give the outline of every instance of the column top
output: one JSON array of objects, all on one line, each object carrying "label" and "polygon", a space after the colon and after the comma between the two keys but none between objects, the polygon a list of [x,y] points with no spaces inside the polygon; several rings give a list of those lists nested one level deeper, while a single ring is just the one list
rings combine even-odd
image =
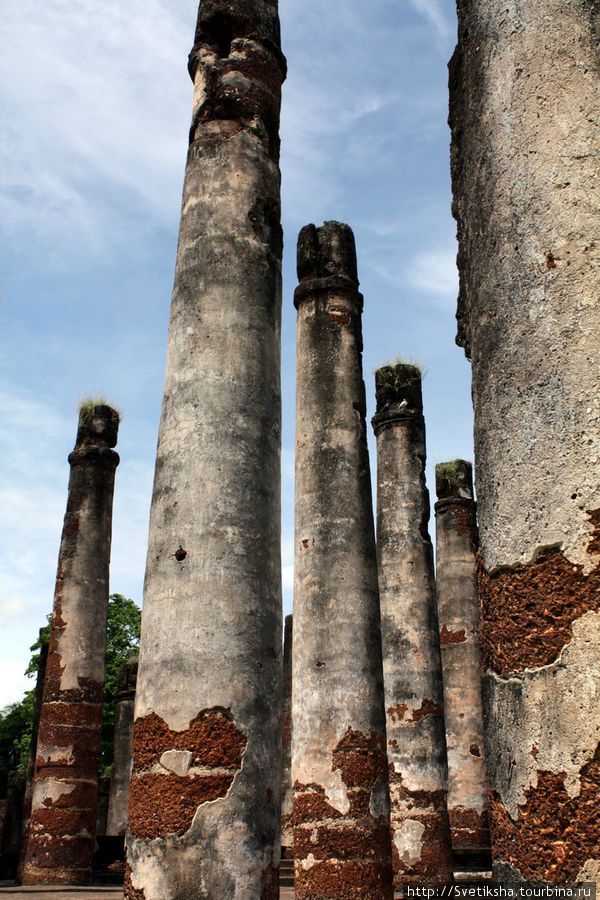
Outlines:
[{"label": "column top", "polygon": [[448,462],[437,464],[435,468],[436,493],[439,500],[460,499],[473,502],[474,498],[472,471],[472,463],[461,459],[456,459]]},{"label": "column top", "polygon": [[134,696],[136,688],[138,668],[138,657],[136,656],[125,661],[121,666],[119,670],[117,689],[117,700],[127,699]]},{"label": "column top", "polygon": [[118,429],[121,417],[118,411],[112,407],[101,402],[90,401],[82,404],[79,413],[79,418],[75,449],[77,450],[90,448],[107,449],[113,448],[117,444]]},{"label": "column top", "polygon": [[278,12],[278,0],[201,0],[199,6],[193,47],[189,55],[188,69],[193,80],[201,53],[206,50],[214,51],[222,60],[229,57],[233,40],[243,39],[259,43],[275,57],[285,77],[287,67],[285,57],[281,50],[280,24]]},{"label": "column top", "polygon": [[297,275],[300,283],[295,293],[294,303],[297,308],[299,302],[316,293],[329,290],[341,292],[359,303],[362,309],[362,296],[357,289],[359,285],[355,242],[352,229],[346,224],[335,221],[327,221],[319,228],[312,224],[306,225],[300,231],[297,244]]},{"label": "column top", "polygon": [[408,418],[422,417],[423,413],[422,392],[422,371],[418,365],[410,363],[400,363],[392,365],[386,365],[375,371],[376,412],[372,420],[372,425],[376,433],[383,424]]}]

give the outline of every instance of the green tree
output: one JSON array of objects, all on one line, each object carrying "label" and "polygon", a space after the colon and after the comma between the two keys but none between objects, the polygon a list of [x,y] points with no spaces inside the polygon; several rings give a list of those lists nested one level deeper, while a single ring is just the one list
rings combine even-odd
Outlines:
[{"label": "green tree", "polygon": [[[115,713],[119,671],[122,663],[138,653],[142,612],[134,601],[119,594],[112,594],[109,599],[107,626],[107,642],[102,730],[101,735],[101,776],[110,775],[113,761]],[[13,703],[0,711],[0,797],[5,795],[8,771],[15,768],[26,771],[31,740],[35,689],[26,692],[21,703]],[[50,625],[40,630],[40,635],[31,647],[32,655],[25,673],[33,677],[37,674],[41,645],[49,641]]]},{"label": "green tree", "polygon": [[118,681],[120,666],[138,652],[141,626],[141,610],[134,601],[116,593],[109,597],[107,629],[107,643],[104,690],[103,716],[101,738],[101,776],[111,775],[114,752],[114,730]]}]

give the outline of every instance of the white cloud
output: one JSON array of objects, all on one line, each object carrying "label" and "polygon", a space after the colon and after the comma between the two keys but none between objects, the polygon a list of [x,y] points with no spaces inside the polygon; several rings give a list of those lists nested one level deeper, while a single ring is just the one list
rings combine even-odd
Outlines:
[{"label": "white cloud", "polygon": [[446,298],[455,304],[458,287],[458,274],[456,266],[456,250],[444,250],[425,251],[418,253],[410,265],[407,273],[410,283],[419,290],[438,298]]},{"label": "white cloud", "polygon": [[24,667],[21,661],[9,660],[4,660],[0,659],[0,710],[12,703],[20,702],[24,693],[35,687],[35,679],[23,675]]},{"label": "white cloud", "polygon": [[445,16],[441,5],[440,0],[410,0],[411,4],[419,13],[425,17],[434,28],[440,40],[446,42],[453,35],[453,27]]},{"label": "white cloud", "polygon": [[[74,6],[66,0],[49,0],[43,6],[33,0],[21,0],[5,9],[3,20],[5,42],[0,64],[0,87],[5,122],[9,123],[0,147],[0,168],[3,172],[2,209],[6,229],[29,229],[34,234],[63,233],[96,241],[99,250],[119,226],[118,204],[142,204],[159,220],[177,209],[182,169],[181,146],[186,136],[191,88],[184,65],[190,37],[190,24],[178,14],[189,5],[182,0],[170,6],[158,0],[132,0],[125,5],[118,0],[106,0],[102,4],[81,0]],[[113,212],[107,216],[107,196],[113,193]]]}]

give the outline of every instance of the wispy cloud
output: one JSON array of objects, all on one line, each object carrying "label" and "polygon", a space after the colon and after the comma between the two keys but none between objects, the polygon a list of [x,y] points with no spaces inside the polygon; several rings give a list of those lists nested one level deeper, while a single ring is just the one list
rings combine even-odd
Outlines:
[{"label": "wispy cloud", "polygon": [[439,39],[445,43],[453,36],[453,26],[445,15],[440,0],[409,0],[412,5],[433,27],[436,32]]},{"label": "wispy cloud", "polygon": [[[106,0],[101,4],[80,0],[75,8],[66,0],[50,0],[42,5],[32,0],[10,4],[3,16],[5,46],[0,61],[0,97],[8,125],[0,149],[3,221],[14,231],[20,226],[36,234],[64,231],[87,241],[93,236],[99,245],[109,240],[119,222],[119,206],[140,204],[159,219],[177,207],[182,163],[180,146],[188,125],[190,88],[184,63],[190,38],[189,22],[177,15],[188,3],[167,4],[158,0],[133,0],[125,5],[116,0]],[[112,206],[112,216],[105,215]]]},{"label": "wispy cloud", "polygon": [[455,303],[458,286],[458,275],[456,265],[456,252],[452,250],[440,249],[442,250],[426,251],[417,254],[409,267],[407,272],[410,283],[419,290],[440,299],[447,298]]}]

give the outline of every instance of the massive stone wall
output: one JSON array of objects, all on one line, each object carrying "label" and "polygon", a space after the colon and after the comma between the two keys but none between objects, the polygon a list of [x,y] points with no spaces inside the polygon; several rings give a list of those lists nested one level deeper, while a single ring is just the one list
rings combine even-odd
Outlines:
[{"label": "massive stone wall", "polygon": [[488,759],[491,793],[492,841],[496,872],[502,875],[556,882],[597,877],[600,869],[600,676],[599,509],[600,396],[599,387],[600,189],[598,174],[600,86],[600,6],[593,0],[460,0],[458,45],[450,69],[454,213],[458,222],[460,286],[457,338],[472,361],[476,473],[481,549],[479,577]]}]

